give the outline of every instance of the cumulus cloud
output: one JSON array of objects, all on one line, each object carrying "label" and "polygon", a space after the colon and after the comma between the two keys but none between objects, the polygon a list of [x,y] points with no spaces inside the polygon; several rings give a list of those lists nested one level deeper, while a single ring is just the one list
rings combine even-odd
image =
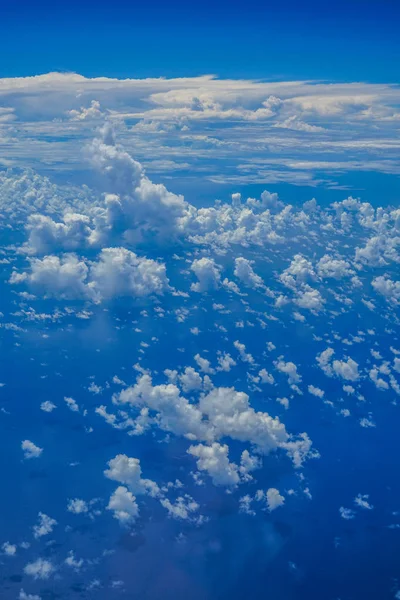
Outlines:
[{"label": "cumulus cloud", "polygon": [[277,508],[283,505],[285,501],[285,499],[279,492],[276,488],[269,488],[266,493],[267,506],[269,511],[271,512]]},{"label": "cumulus cloud", "polygon": [[[311,442],[304,433],[298,440],[291,438],[278,418],[274,418],[265,412],[257,412],[250,406],[249,397],[246,393],[237,391],[233,388],[213,388],[208,393],[201,395],[197,403],[191,403],[182,395],[177,385],[171,383],[167,384],[153,385],[151,377],[147,374],[143,374],[138,379],[136,384],[123,390],[114,396],[114,404],[129,406],[137,411],[147,409],[155,413],[157,425],[163,430],[186,438],[192,441],[206,442],[211,445],[224,438],[230,438],[254,446],[259,453],[265,454],[281,448],[292,458],[296,466],[300,466],[310,452]],[[127,479],[119,477],[119,481],[126,483]],[[131,419],[130,424],[135,428],[135,420]]]},{"label": "cumulus cloud", "polygon": [[380,294],[384,296],[387,301],[397,305],[400,300],[400,281],[392,281],[389,277],[385,276],[378,276],[373,279],[372,284],[373,288]]},{"label": "cumulus cloud", "polygon": [[114,517],[122,524],[129,524],[135,521],[139,514],[139,508],[136,502],[135,496],[124,486],[119,486],[112,495],[106,509],[114,511]]},{"label": "cumulus cloud", "polygon": [[233,486],[239,483],[238,465],[229,462],[229,447],[225,444],[214,443],[208,447],[202,444],[188,447],[188,453],[197,458],[197,466],[200,471],[206,471],[212,479],[215,485]]},{"label": "cumulus cloud", "polygon": [[235,264],[234,275],[242,282],[246,285],[250,287],[261,287],[264,285],[263,281],[260,276],[255,273],[253,269],[250,261],[242,257],[237,257],[239,258],[235,258]]},{"label": "cumulus cloud", "polygon": [[31,576],[35,579],[47,580],[50,576],[54,574],[56,569],[51,561],[42,558],[38,558],[38,559],[32,562],[27,564],[24,568],[24,574]]},{"label": "cumulus cloud", "polygon": [[50,296],[66,299],[79,298],[98,302],[116,297],[124,296],[136,298],[163,293],[169,289],[165,265],[144,257],[140,257],[125,248],[105,248],[100,253],[97,261],[88,261],[72,253],[64,254],[60,257],[56,255],[47,255],[43,259],[35,258],[30,259],[30,271],[19,274],[14,270],[9,283],[16,284],[26,281],[34,289],[41,291]]},{"label": "cumulus cloud", "polygon": [[204,258],[194,260],[191,266],[191,269],[195,274],[199,282],[191,284],[191,289],[196,292],[205,292],[218,289],[220,282],[220,277],[221,267],[215,263],[214,259]]},{"label": "cumulus cloud", "polygon": [[144,495],[146,494],[155,497],[159,495],[159,490],[158,486],[155,482],[148,479],[144,479],[140,476],[142,472],[139,459],[126,456],[128,455],[119,454],[108,462],[108,469],[104,473],[106,477],[115,481],[128,485],[133,494],[138,495]]},{"label": "cumulus cloud", "polygon": [[25,440],[21,443],[21,447],[24,453],[24,458],[26,459],[30,459],[37,458],[42,454],[43,450],[44,449],[39,447],[29,440]]},{"label": "cumulus cloud", "polygon": [[54,526],[58,524],[56,520],[41,512],[39,512],[39,523],[33,527],[33,533],[35,538],[39,538],[46,535],[50,534],[53,530]]}]

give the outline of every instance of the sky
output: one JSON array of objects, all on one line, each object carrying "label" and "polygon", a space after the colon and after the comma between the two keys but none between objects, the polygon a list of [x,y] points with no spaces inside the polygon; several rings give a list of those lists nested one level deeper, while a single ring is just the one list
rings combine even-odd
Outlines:
[{"label": "sky", "polygon": [[5,600],[177,600],[264,600],[399,600],[400,458],[396,448],[400,391],[399,280],[400,248],[400,115],[398,3],[354,2],[141,3],[10,3],[3,8],[0,29],[0,299],[0,438],[2,442],[3,492],[0,499],[0,597]]},{"label": "sky", "polygon": [[2,8],[2,32],[0,47],[3,58],[0,70],[2,76],[22,76],[54,71],[73,71],[89,76],[143,77],[156,76],[186,76],[214,73],[222,77],[310,79],[353,81],[397,82],[400,43],[398,37],[399,4],[394,0],[365,2],[361,0],[324,2],[290,0],[282,3],[254,0],[247,2],[207,1],[192,3],[174,0],[170,2],[96,2],[39,2],[7,2]]}]

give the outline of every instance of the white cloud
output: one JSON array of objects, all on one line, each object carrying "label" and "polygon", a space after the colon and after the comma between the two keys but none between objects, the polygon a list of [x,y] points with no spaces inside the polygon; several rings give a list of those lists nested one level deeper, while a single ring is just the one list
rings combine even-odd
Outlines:
[{"label": "white cloud", "polygon": [[21,589],[18,598],[18,600],[41,600],[41,597],[38,595],[34,594],[30,594],[26,593],[23,589]]},{"label": "white cloud", "polygon": [[124,248],[105,248],[100,252],[98,262],[89,262],[73,253],[64,254],[60,257],[55,255],[48,255],[42,259],[34,258],[30,259],[30,272],[18,274],[15,270],[10,279],[10,283],[20,283],[25,280],[34,288],[44,291],[47,295],[66,299],[81,298],[96,301],[106,300],[114,297],[125,296],[136,298],[156,294],[160,294],[169,289],[165,265],[143,257],[139,257],[134,253]]},{"label": "white cloud", "polygon": [[202,444],[188,447],[188,453],[197,458],[197,466],[200,471],[206,471],[212,479],[215,485],[234,486],[239,483],[238,465],[229,462],[229,448],[227,444],[222,445],[218,443],[214,443],[208,447]]},{"label": "white cloud", "polygon": [[321,398],[323,398],[325,393],[323,390],[315,386],[311,385],[309,385],[308,388],[309,393],[310,393],[315,396]]},{"label": "white cloud", "polygon": [[56,405],[50,401],[43,401],[40,406],[41,410],[48,413],[53,411],[56,407]]},{"label": "white cloud", "polygon": [[33,527],[33,533],[35,538],[39,538],[46,535],[50,534],[53,530],[54,526],[58,524],[56,520],[41,512],[39,512],[39,523]]},{"label": "white cloud", "polygon": [[34,443],[29,440],[25,440],[21,443],[21,447],[24,452],[24,458],[27,459],[37,458],[42,454],[43,450],[43,449],[35,445]]},{"label": "white cloud", "polygon": [[385,276],[378,276],[372,280],[372,285],[376,291],[382,295],[390,302],[396,305],[400,302],[400,281],[392,281],[389,277]]},{"label": "white cloud", "polygon": [[242,361],[247,363],[252,364],[254,363],[254,359],[252,355],[251,354],[246,352],[246,346],[242,343],[241,343],[237,340],[236,340],[233,345],[238,350],[240,358]]},{"label": "white cloud", "polygon": [[74,514],[83,514],[88,513],[88,507],[87,503],[83,500],[78,498],[73,499],[69,500],[67,508],[68,511]]},{"label": "white cloud", "polygon": [[351,520],[354,519],[355,515],[354,511],[348,508],[342,507],[340,507],[339,510],[340,515],[343,519],[347,520]]},{"label": "white cloud", "polygon": [[1,548],[3,553],[7,556],[16,556],[17,546],[8,542],[6,542],[2,544]]},{"label": "white cloud", "polygon": [[204,258],[194,260],[191,266],[191,269],[195,274],[198,279],[198,282],[191,285],[191,289],[196,292],[205,292],[218,289],[220,282],[220,275],[221,267],[215,263],[214,259]]},{"label": "white cloud", "polygon": [[144,479],[140,476],[142,472],[139,459],[126,456],[128,455],[119,454],[108,462],[109,469],[103,472],[107,478],[129,486],[128,487],[135,496],[146,494],[154,497],[158,496],[160,492],[158,486],[155,482],[148,479]]},{"label": "white cloud", "polygon": [[284,373],[288,376],[288,383],[291,385],[301,383],[302,379],[297,370],[297,366],[291,361],[287,362],[280,360],[274,363],[277,370]]},{"label": "white cloud", "polygon": [[108,504],[107,509],[114,511],[114,517],[122,524],[129,524],[135,521],[139,515],[139,508],[136,502],[135,496],[124,486],[119,486],[111,496]]},{"label": "white cloud", "polygon": [[69,409],[73,412],[79,412],[79,406],[75,400],[73,398],[69,397],[64,397],[64,401],[65,401]]},{"label": "white cloud", "polygon": [[285,499],[279,492],[276,488],[269,488],[266,493],[267,507],[270,512],[283,505],[285,501]]},{"label": "white cloud", "polygon": [[183,498],[183,496],[178,497],[173,504],[168,498],[164,498],[160,500],[160,504],[168,511],[168,515],[176,519],[185,520],[190,520],[192,516],[199,508],[198,503],[194,501],[192,497],[186,494]]},{"label": "white cloud", "polygon": [[260,287],[264,286],[263,280],[254,271],[251,265],[250,261],[242,257],[237,257],[239,258],[235,258],[235,264],[234,275],[242,282],[247,286],[252,287]]},{"label": "white cloud", "polygon": [[54,566],[50,561],[46,559],[39,558],[32,562],[27,564],[24,568],[24,573],[31,576],[35,579],[40,579],[47,580],[50,576],[54,574],[55,570],[56,570]]},{"label": "white cloud", "polygon": [[359,379],[358,364],[352,359],[348,357],[347,361],[343,360],[344,361],[334,360],[332,364],[333,370],[339,376],[346,380],[352,381],[356,381]]}]

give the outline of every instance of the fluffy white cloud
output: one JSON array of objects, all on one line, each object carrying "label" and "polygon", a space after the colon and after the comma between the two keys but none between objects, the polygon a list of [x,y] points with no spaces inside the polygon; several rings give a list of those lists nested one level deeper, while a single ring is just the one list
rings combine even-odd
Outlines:
[{"label": "fluffy white cloud", "polygon": [[317,271],[319,276],[323,278],[327,278],[340,279],[346,276],[350,276],[355,272],[350,268],[350,264],[348,261],[341,259],[336,259],[329,255],[324,255],[317,264]]},{"label": "fluffy white cloud", "polygon": [[218,289],[220,282],[220,276],[221,267],[215,263],[214,259],[203,257],[203,258],[194,260],[191,266],[191,269],[195,274],[198,279],[198,282],[191,285],[191,289],[196,292],[205,292]]},{"label": "fluffy white cloud", "polygon": [[39,512],[39,523],[33,527],[33,533],[35,538],[39,538],[46,535],[50,534],[53,530],[54,526],[58,524],[56,520],[41,512]]},{"label": "fluffy white cloud", "polygon": [[283,505],[285,501],[285,499],[279,492],[276,488],[269,488],[266,493],[267,507],[270,512]]},{"label": "fluffy white cloud", "polygon": [[50,401],[43,401],[40,406],[41,410],[48,413],[53,411],[56,407],[56,405]]},{"label": "fluffy white cloud", "polygon": [[33,288],[44,291],[47,295],[68,299],[77,298],[92,300],[97,302],[121,296],[134,297],[141,297],[153,294],[161,294],[169,288],[165,265],[144,257],[140,257],[125,248],[105,248],[100,253],[97,262],[90,262],[72,253],[64,254],[60,257],[55,255],[46,256],[42,259],[36,258],[30,259],[30,272],[19,274],[14,270],[10,279],[10,283],[19,283],[26,280]]},{"label": "fluffy white cloud", "polygon": [[346,380],[352,381],[356,381],[359,379],[358,364],[352,359],[348,357],[347,361],[334,360],[332,364],[333,370],[339,376]]},{"label": "fluffy white cloud", "polygon": [[263,383],[267,383],[272,385],[274,382],[275,381],[273,376],[264,369],[261,369],[259,372],[259,377],[261,378],[261,382]]},{"label": "fluffy white cloud", "polygon": [[325,393],[323,390],[315,386],[311,385],[309,385],[308,388],[309,393],[310,393],[315,396],[321,398],[323,398]]},{"label": "fluffy white cloud", "polygon": [[237,340],[236,340],[233,345],[238,350],[240,358],[242,361],[250,364],[254,363],[254,359],[252,355],[251,354],[246,352],[246,346],[242,343],[241,343]]},{"label": "fluffy white cloud", "polygon": [[106,299],[121,296],[143,297],[153,294],[161,294],[168,290],[168,282],[165,265],[143,257],[139,257],[134,253],[124,248],[106,248],[101,251],[99,259],[91,268],[92,285],[102,298]]},{"label": "fluffy white cloud", "polygon": [[[200,396],[198,403],[191,403],[182,395],[177,385],[172,383],[153,386],[151,378],[148,374],[143,374],[138,379],[136,384],[123,390],[114,396],[113,402],[117,405],[127,405],[139,412],[146,409],[156,412],[156,423],[162,430],[183,436],[190,440],[205,441],[211,444],[225,438],[229,438],[250,444],[256,448],[258,452],[266,454],[279,448],[285,450],[298,467],[310,452],[311,442],[304,433],[298,440],[290,438],[283,423],[264,412],[256,412],[250,405],[248,395],[233,388],[213,388],[206,394]],[[119,476],[118,481],[128,483],[126,477]],[[135,419],[130,419],[129,426],[135,428]],[[128,459],[126,458],[120,464],[125,464]],[[142,419],[140,412],[137,418]]]},{"label": "fluffy white cloud", "polygon": [[179,496],[173,504],[168,498],[164,498],[160,500],[160,504],[165,508],[170,516],[176,519],[183,520],[191,520],[193,515],[199,508],[198,503],[194,501],[192,497],[187,494],[184,496]]},{"label": "fluffy white cloud", "polygon": [[197,458],[197,466],[200,471],[206,471],[212,479],[215,485],[235,486],[239,483],[238,465],[229,462],[229,448],[227,444],[222,445],[218,443],[214,443],[209,446],[201,444],[189,447],[188,453]]},{"label": "fluffy white cloud", "polygon": [[239,258],[235,258],[235,264],[234,275],[242,282],[247,286],[252,287],[261,287],[264,285],[263,281],[260,276],[255,273],[251,265],[250,261],[242,257],[237,257]]},{"label": "fluffy white cloud", "polygon": [[291,385],[301,383],[302,379],[301,375],[297,372],[297,367],[294,363],[290,361],[286,362],[282,360],[278,360],[275,364],[276,369],[281,372],[286,374],[288,377],[288,383]]},{"label": "fluffy white cloud", "polygon": [[30,594],[26,593],[23,589],[21,589],[18,598],[18,600],[41,600],[41,597],[38,595],[34,594]]},{"label": "fluffy white cloud", "polygon": [[74,499],[69,500],[67,508],[68,511],[74,514],[83,514],[88,513],[88,506],[87,504],[84,500],[76,498]]},{"label": "fluffy white cloud", "polygon": [[24,573],[31,576],[35,579],[40,579],[47,580],[50,576],[54,574],[55,570],[56,570],[52,562],[46,559],[39,558],[32,562],[27,564],[24,568]]},{"label": "fluffy white cloud", "polygon": [[24,440],[21,444],[21,447],[24,452],[24,458],[27,459],[37,458],[42,454],[43,450],[43,449],[35,445],[32,441],[28,440]]},{"label": "fluffy white cloud", "polygon": [[154,497],[158,496],[160,492],[158,486],[155,482],[148,479],[143,479],[141,476],[142,473],[139,459],[129,457],[126,455],[120,454],[108,462],[108,469],[104,471],[106,477],[113,480],[127,485],[133,494],[138,495],[142,495],[146,494]]},{"label": "fluffy white cloud", "polygon": [[389,277],[385,276],[378,276],[373,279],[372,285],[376,291],[382,295],[390,302],[397,305],[400,300],[400,281],[392,281]]},{"label": "fluffy white cloud", "polygon": [[139,508],[136,502],[135,496],[124,486],[119,486],[111,496],[108,504],[107,509],[114,511],[114,517],[122,524],[129,524],[135,521],[139,514]]},{"label": "fluffy white cloud", "polygon": [[3,553],[7,556],[16,556],[17,546],[8,542],[6,542],[2,544],[1,548]]}]

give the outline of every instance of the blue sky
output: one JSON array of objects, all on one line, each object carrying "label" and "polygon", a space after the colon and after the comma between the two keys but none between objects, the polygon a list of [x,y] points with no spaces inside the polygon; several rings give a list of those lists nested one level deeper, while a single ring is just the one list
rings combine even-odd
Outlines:
[{"label": "blue sky", "polygon": [[2,19],[0,48],[4,57],[0,69],[0,76],[22,76],[54,71],[76,71],[88,76],[144,77],[153,76],[176,76],[215,73],[222,77],[246,77],[282,79],[322,79],[326,80],[398,82],[399,43],[397,28],[400,10],[397,2],[389,0],[364,2],[360,0],[325,2],[291,0],[285,3],[250,1],[245,6],[240,2],[174,2],[110,2],[85,3],[73,1],[66,3],[34,2],[10,3],[2,8]]},{"label": "blue sky", "polygon": [[181,598],[195,600],[399,600],[400,456],[396,449],[400,388],[400,181],[399,6],[396,2],[272,3],[79,3],[12,3],[3,9],[0,27],[0,269],[0,426],[3,490],[0,500],[0,598],[6,600],[174,600]]}]

